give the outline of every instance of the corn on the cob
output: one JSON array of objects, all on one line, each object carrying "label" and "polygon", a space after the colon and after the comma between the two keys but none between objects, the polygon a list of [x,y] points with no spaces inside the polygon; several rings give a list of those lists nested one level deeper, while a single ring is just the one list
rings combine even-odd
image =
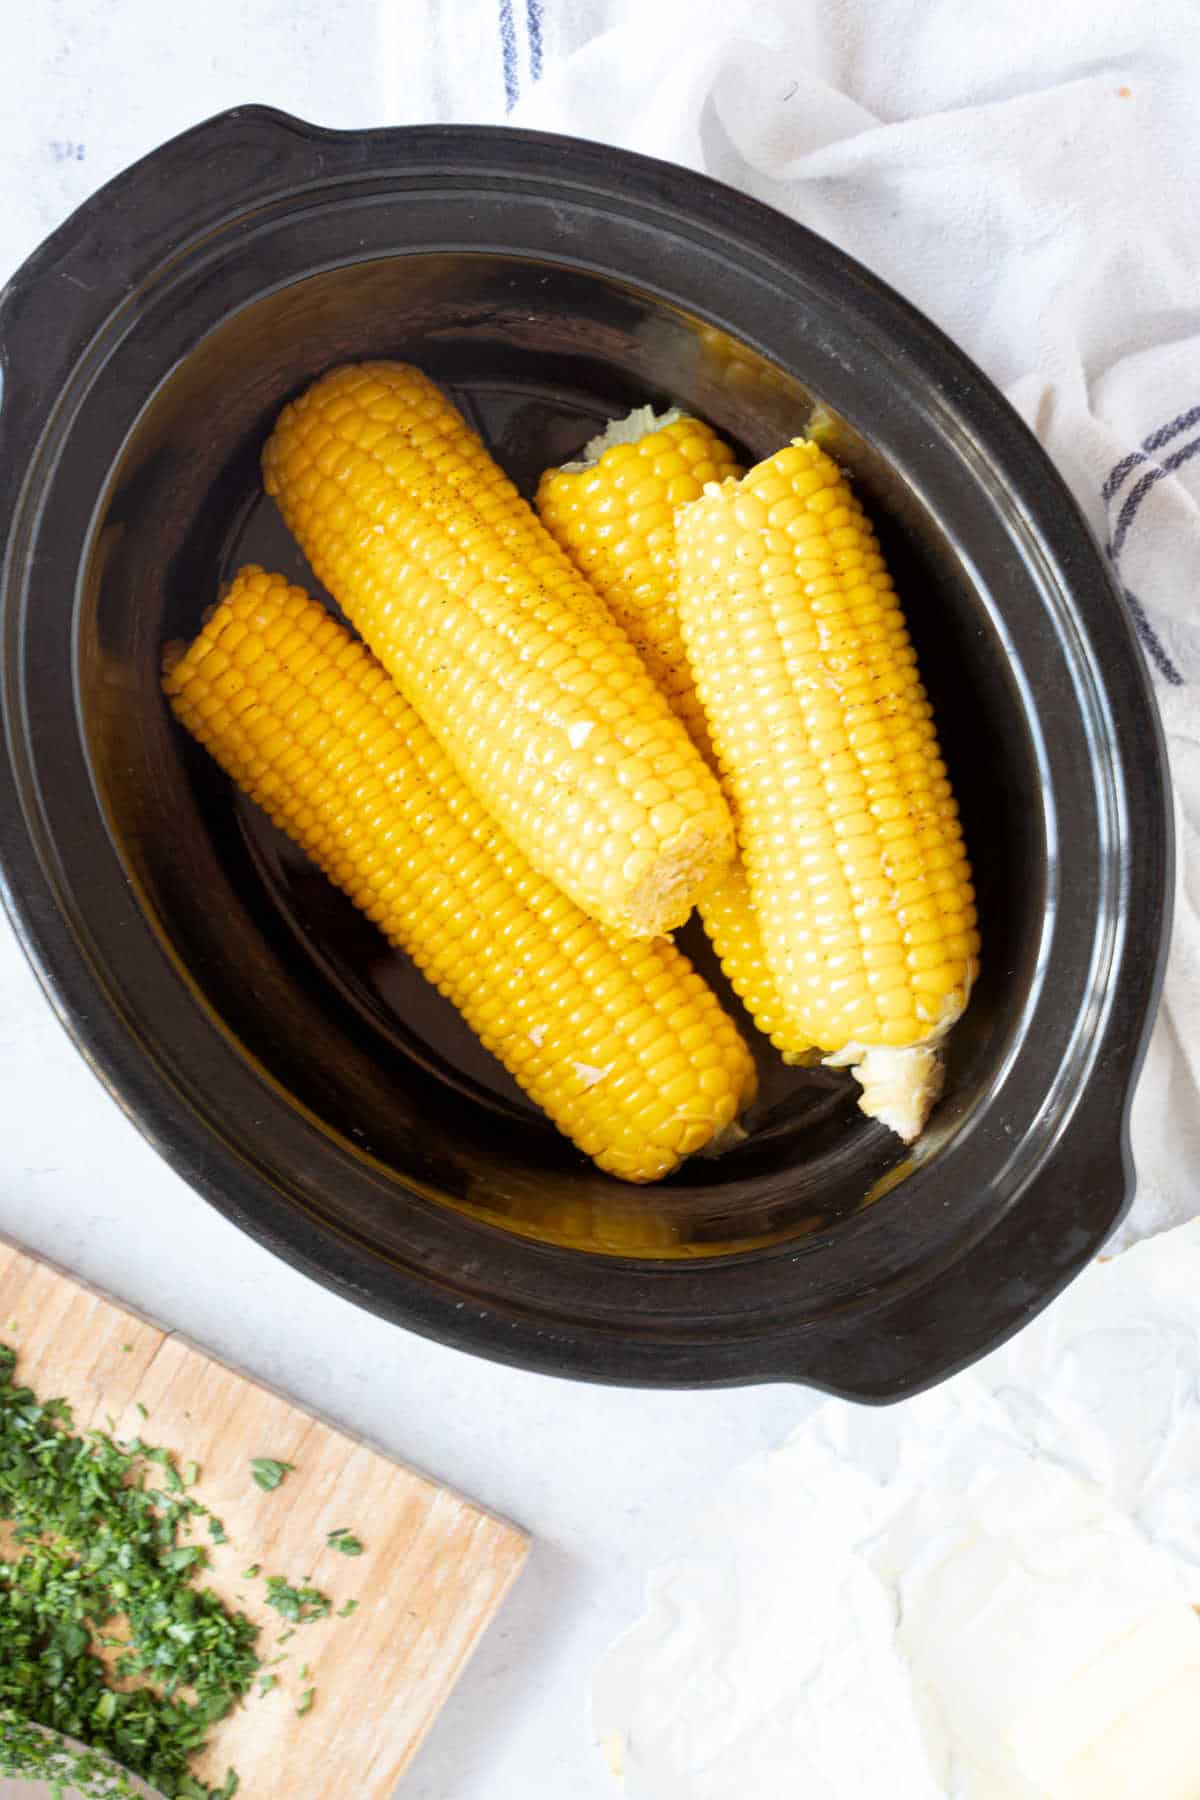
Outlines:
[{"label": "corn on the cob", "polygon": [[864,1086],[862,1105],[910,1139],[919,1132],[940,1078],[935,1046],[962,1012],[976,971],[979,943],[969,870],[957,812],[900,607],[871,528],[836,464],[812,443],[797,441],[734,481],[715,486],[677,515],[681,620],[688,654],[738,821],[739,838],[768,961],[785,1006],[834,1064],[853,1066]]},{"label": "corn on the cob", "polygon": [[402,365],[368,364],[334,370],[284,411],[263,454],[266,485],[319,576],[449,754],[463,778],[537,867],[598,921],[637,936],[655,936],[682,924],[699,892],[722,873],[733,852],[732,824],[718,785],[657,690],[625,635],[504,478],[489,472],[487,453],[446,399]]},{"label": "corn on the cob", "polygon": [[[705,423],[675,411],[656,416],[649,407],[638,409],[586,445],[579,461],[543,473],[536,502],[545,525],[610,607],[705,758],[715,766],[715,754],[688,661],[678,617],[675,510],[700,496],[706,484],[740,474],[732,451]],[[701,896],[697,908],[724,972],[758,1027],[790,1061],[808,1053],[811,1041],[798,1022],[790,1018],[766,962],[745,872],[736,853],[727,873]]]},{"label": "corn on the cob", "polygon": [[486,1046],[564,1133],[603,1168],[634,1182],[656,1180],[725,1131],[754,1093],[754,1066],[738,1032],[706,985],[669,941],[617,941],[535,870],[458,777],[451,762],[373,656],[321,607],[283,577],[245,568],[191,647],[167,668],[163,684],[178,717],[233,777],[457,1007]]}]

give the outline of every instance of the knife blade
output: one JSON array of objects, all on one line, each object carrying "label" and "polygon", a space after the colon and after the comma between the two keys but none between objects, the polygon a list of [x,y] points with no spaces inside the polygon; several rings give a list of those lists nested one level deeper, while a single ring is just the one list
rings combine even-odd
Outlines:
[{"label": "knife blade", "polygon": [[[117,1796],[136,1795],[141,1800],[164,1800],[162,1795],[109,1759],[67,1737],[40,1727],[22,1725],[16,1735],[0,1720],[0,1800],[112,1800]],[[80,1757],[87,1755],[111,1772],[100,1774],[84,1788],[71,1785],[71,1777]],[[118,1777],[123,1778],[123,1786],[113,1787]],[[41,1740],[32,1750],[29,1746],[33,1739]]]}]

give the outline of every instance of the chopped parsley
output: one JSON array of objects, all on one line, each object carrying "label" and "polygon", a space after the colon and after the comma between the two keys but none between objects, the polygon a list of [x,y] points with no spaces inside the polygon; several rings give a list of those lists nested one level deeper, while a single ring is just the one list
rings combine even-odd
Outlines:
[{"label": "chopped parsley", "polygon": [[[18,1555],[0,1563],[0,1712],[75,1737],[180,1800],[225,1800],[237,1790],[234,1773],[215,1791],[199,1783],[188,1767],[214,1725],[246,1694],[261,1665],[254,1647],[258,1628],[243,1614],[229,1611],[211,1590],[193,1584],[207,1557],[200,1547],[182,1542],[182,1528],[205,1509],[185,1494],[169,1451],[117,1441],[98,1430],[74,1436],[69,1408],[14,1385],[15,1354],[0,1345],[0,1516],[11,1524]],[[123,1689],[114,1688],[98,1651],[107,1646],[118,1648],[113,1671]],[[0,1754],[9,1756],[15,1740],[4,1726]],[[78,1784],[73,1767],[52,1781]],[[166,1487],[148,1485],[161,1469]]]},{"label": "chopped parsley", "polygon": [[348,1528],[339,1528],[329,1534],[327,1538],[327,1545],[348,1556],[358,1556],[363,1554],[364,1547],[361,1541],[350,1533]]},{"label": "chopped parsley", "polygon": [[254,1480],[258,1486],[266,1491],[273,1491],[279,1487],[287,1474],[293,1471],[294,1465],[271,1458],[260,1457],[252,1459],[251,1468]]},{"label": "chopped parsley", "polygon": [[308,1623],[327,1616],[331,1610],[331,1599],[312,1586],[291,1586],[283,1576],[269,1576],[267,1580],[267,1604],[274,1608],[285,1619],[294,1624]]},{"label": "chopped parsley", "polygon": [[[201,1581],[210,1553],[189,1536],[203,1519],[213,1545],[228,1542],[223,1522],[189,1492],[201,1477],[198,1462],[178,1463],[169,1449],[95,1430],[77,1435],[69,1406],[61,1399],[43,1401],[15,1383],[16,1353],[0,1343],[0,1520],[9,1523],[16,1555],[0,1562],[0,1776],[43,1778],[54,1792],[74,1788],[92,1800],[134,1800],[124,1769],[178,1800],[233,1800],[239,1780],[232,1768],[221,1787],[208,1787],[191,1772],[191,1760],[204,1749],[211,1729],[254,1689],[265,1696],[279,1684],[255,1648],[259,1628],[243,1613],[229,1608]],[[332,1602],[306,1579],[298,1587],[279,1575],[266,1578],[266,1601],[290,1624],[279,1643],[295,1635],[292,1627],[329,1616]],[[270,1457],[251,1460],[254,1481],[268,1492],[277,1488],[294,1466]],[[344,1527],[327,1540],[345,1554],[360,1555],[363,1545]],[[91,1746],[80,1753],[48,1733],[63,1733]],[[302,1691],[295,1712],[312,1710],[315,1688]],[[337,1615],[349,1617],[359,1603],[350,1599]],[[243,1578],[258,1578],[260,1564],[251,1564]]]}]

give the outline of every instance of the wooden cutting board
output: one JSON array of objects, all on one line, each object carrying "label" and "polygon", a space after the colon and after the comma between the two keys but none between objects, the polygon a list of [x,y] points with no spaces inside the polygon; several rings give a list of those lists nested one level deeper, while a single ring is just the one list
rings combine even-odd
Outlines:
[{"label": "wooden cutting board", "polygon": [[[193,1493],[223,1521],[230,1542],[212,1548],[208,1584],[263,1627],[258,1650],[264,1661],[285,1653],[274,1692],[252,1698],[216,1728],[200,1773],[215,1784],[232,1763],[240,1772],[239,1800],[347,1800],[387,1800],[525,1560],[529,1541],[517,1528],[327,1424],[65,1275],[0,1241],[0,1340],[18,1351],[16,1379],[45,1399],[64,1396],[74,1409],[76,1431],[97,1428],[169,1448],[201,1470]],[[263,1578],[277,1573],[299,1586],[305,1578],[332,1598],[334,1614],[350,1598],[359,1602],[352,1616],[305,1623],[281,1646],[288,1624],[263,1603]],[[296,1465],[278,1489],[266,1493],[253,1482],[250,1461],[265,1456]],[[326,1546],[328,1534],[345,1527],[364,1543],[364,1555],[350,1558]],[[310,1712],[298,1718],[295,1706],[308,1687],[316,1691]],[[257,1562],[262,1576],[247,1581],[241,1573]]]}]

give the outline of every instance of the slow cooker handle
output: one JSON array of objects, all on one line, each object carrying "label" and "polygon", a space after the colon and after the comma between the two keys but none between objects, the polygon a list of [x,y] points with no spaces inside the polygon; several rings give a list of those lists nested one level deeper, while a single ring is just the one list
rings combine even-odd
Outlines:
[{"label": "slow cooker handle", "polygon": [[878,1308],[823,1325],[795,1343],[774,1377],[807,1383],[844,1398],[875,1404],[901,1400],[936,1384],[1007,1340],[1053,1300],[1089,1261],[1124,1216],[1133,1198],[1135,1177],[1128,1139],[1128,1097],[1098,1073],[1042,1167],[993,1229],[946,1271]]},{"label": "slow cooker handle", "polygon": [[44,409],[46,394],[57,394],[68,372],[90,348],[101,325],[138,315],[140,271],[168,259],[177,245],[240,211],[250,226],[258,206],[329,179],[335,171],[377,152],[389,133],[341,133],[317,127],[269,106],[245,105],[215,115],[163,144],[90,195],[34,252],[0,291],[0,417],[9,442],[17,442],[26,423]]}]

